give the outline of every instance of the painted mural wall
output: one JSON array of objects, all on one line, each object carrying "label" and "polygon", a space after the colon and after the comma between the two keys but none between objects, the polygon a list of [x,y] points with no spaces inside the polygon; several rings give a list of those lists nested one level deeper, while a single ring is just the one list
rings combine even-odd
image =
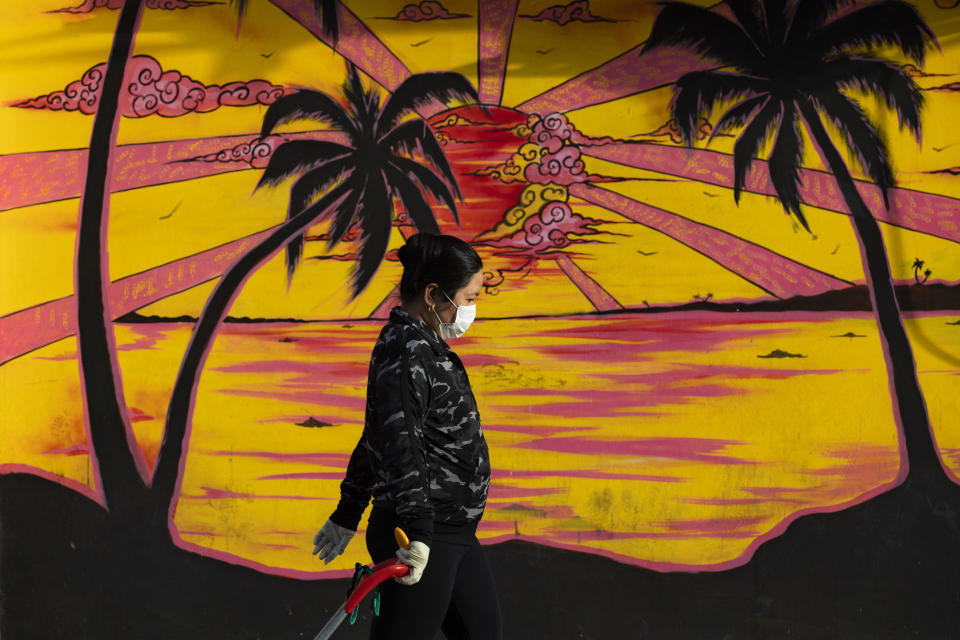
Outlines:
[{"label": "painted mural wall", "polygon": [[[960,8],[937,1],[852,3],[812,0],[665,5],[621,0],[340,1],[257,0],[231,4],[201,0],[8,1],[0,33],[0,463],[3,485],[5,627],[13,638],[44,627],[22,590],[41,589],[40,568],[19,522],[44,522],[40,496],[76,495],[87,505],[63,514],[92,513],[208,562],[251,569],[284,585],[338,584],[367,556],[361,535],[328,567],[310,557],[313,535],[335,506],[346,463],[361,433],[369,351],[398,293],[398,247],[417,230],[454,234],[472,243],[485,261],[478,323],[453,345],[470,372],[492,457],[493,481],[479,537],[517,586],[525,554],[551,554],[595,574],[592,612],[624,622],[634,613],[608,610],[618,584],[602,581],[608,569],[637,580],[750,575],[752,559],[806,514],[873,514],[833,530],[842,547],[880,538],[934,555],[958,544],[960,449],[960,140],[955,120],[960,109]],[[952,624],[960,608],[960,588],[944,563],[926,563],[915,577],[932,609],[896,617],[889,638]],[[745,637],[780,637],[800,629],[827,638],[846,621],[872,638],[864,611],[782,615],[763,610],[761,597],[743,610],[774,625],[729,621]],[[706,588],[670,582],[677,603],[698,603],[686,627],[631,627],[624,637],[723,637],[724,622],[706,614],[743,584]],[[878,610],[897,611],[902,573],[846,576]],[[608,637],[600,631],[568,635],[513,609],[501,589],[509,637]],[[340,597],[333,596],[283,629],[292,638],[319,626]],[[357,141],[374,137],[386,169],[370,169]],[[885,528],[887,513],[911,513],[901,531]],[[819,576],[798,578],[796,593],[814,593]],[[770,583],[757,571],[745,589],[766,593]],[[77,583],[65,587],[65,599],[89,604]]]}]

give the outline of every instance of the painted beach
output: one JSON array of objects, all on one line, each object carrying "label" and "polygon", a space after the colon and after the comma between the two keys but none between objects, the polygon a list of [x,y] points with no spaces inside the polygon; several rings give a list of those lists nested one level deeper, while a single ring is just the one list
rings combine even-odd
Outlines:
[{"label": "painted beach", "polygon": [[[690,312],[486,320],[453,345],[469,369],[493,463],[493,482],[479,538],[488,545],[515,539],[600,556],[659,571],[716,571],[744,564],[761,542],[777,535],[799,514],[846,508],[890,488],[901,465],[897,429],[892,419],[885,367],[875,326],[870,313],[716,313]],[[335,505],[347,460],[361,432],[368,357],[382,321],[225,324],[201,379],[174,522],[181,547],[283,576],[341,577],[368,558],[361,538],[329,568],[320,565],[309,555],[313,534]],[[4,390],[19,401],[3,403],[4,468],[28,465],[65,478],[68,485],[92,496],[96,492],[81,408],[74,340],[68,339],[28,354],[0,368]],[[169,392],[192,327],[189,323],[116,324],[120,363],[134,432],[147,469],[158,451]],[[955,478],[960,467],[960,399],[955,391],[960,366],[948,346],[958,342],[956,313],[920,313],[906,320],[942,460]]]}]

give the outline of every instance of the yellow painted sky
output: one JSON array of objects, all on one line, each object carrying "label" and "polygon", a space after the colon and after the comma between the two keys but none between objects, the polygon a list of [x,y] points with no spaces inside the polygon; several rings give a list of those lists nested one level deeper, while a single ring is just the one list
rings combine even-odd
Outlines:
[{"label": "yellow painted sky", "polygon": [[[177,11],[145,10],[135,53],[154,55],[165,69],[176,69],[206,84],[261,78],[283,86],[307,86],[336,93],[344,75],[343,60],[269,2],[253,2],[238,37],[233,12],[227,5]],[[260,171],[248,171],[116,194],[111,202],[110,265],[112,277],[128,275],[267,228],[284,218],[288,185],[251,195]],[[772,199],[747,194],[737,208],[728,190],[690,182],[625,181],[611,186],[616,191],[731,232],[846,280],[863,278],[856,244],[844,217],[808,208],[813,236],[798,228]],[[750,297],[758,294],[753,286],[672,241],[572,199],[574,211],[609,222],[605,229],[621,234],[614,243],[578,247],[580,266],[624,303],[682,301],[702,289],[721,297]],[[59,0],[17,4],[0,30],[0,100],[3,104],[60,89],[106,56],[118,12],[102,10],[79,16],[45,13],[64,4]],[[618,22],[571,23],[567,27],[520,18],[514,26],[503,103],[516,104],[636,46],[644,39],[655,12],[652,4],[592,1],[592,13]],[[73,229],[78,201],[74,199],[0,214],[0,313],[7,313],[72,292]],[[250,281],[235,308],[236,315],[322,318],[369,313],[397,281],[395,265],[385,264],[367,296],[348,308],[342,287],[330,290],[329,283],[346,273],[345,263],[307,261],[287,294],[279,257]],[[454,20],[417,23],[380,19],[399,10],[395,3],[347,3],[413,72],[454,68],[476,81],[476,8],[470,2],[447,2],[449,11],[471,16]],[[922,145],[887,124],[899,184],[952,196],[957,177],[921,173],[960,164],[960,144],[951,125],[958,93],[928,92]],[[0,154],[86,147],[93,118],[79,114],[0,107]],[[122,119],[117,137],[122,144],[245,133],[258,130],[265,108],[253,106],[173,118]],[[569,113],[572,122],[585,133],[629,139],[665,125],[671,89],[662,88]],[[522,307],[532,313],[588,312],[592,305],[547,261],[542,261],[513,292],[505,285],[487,307],[497,317]],[[923,258],[937,279],[960,279],[960,255],[955,244],[908,231],[885,229],[895,278],[910,278],[913,259]],[[939,34],[942,50],[929,53],[927,72],[946,75],[918,79],[926,88],[958,79],[954,14],[924,5],[921,10]],[[159,303],[144,312],[167,315],[196,314],[210,286],[206,285]],[[589,172],[628,178],[661,177],[588,158]],[[518,13],[534,15],[552,3],[522,1]],[[656,259],[635,262],[639,245],[659,247]],[[730,152],[733,137],[715,139],[710,148]],[[635,265],[642,268],[644,287],[634,287]],[[809,144],[805,164],[820,166]]]}]

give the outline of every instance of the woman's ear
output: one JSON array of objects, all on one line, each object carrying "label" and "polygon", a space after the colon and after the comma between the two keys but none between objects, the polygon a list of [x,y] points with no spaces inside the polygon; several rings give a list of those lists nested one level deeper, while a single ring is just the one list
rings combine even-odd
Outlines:
[{"label": "woman's ear", "polygon": [[434,297],[438,289],[438,285],[435,283],[430,283],[425,287],[424,294],[424,302],[427,309],[432,311],[435,308],[436,304]]}]

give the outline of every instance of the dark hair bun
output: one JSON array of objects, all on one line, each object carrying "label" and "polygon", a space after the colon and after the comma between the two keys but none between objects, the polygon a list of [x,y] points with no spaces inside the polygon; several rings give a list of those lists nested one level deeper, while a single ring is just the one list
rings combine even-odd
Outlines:
[{"label": "dark hair bun", "polygon": [[467,284],[472,276],[482,269],[482,261],[474,249],[467,243],[453,236],[419,233],[408,238],[405,245],[398,250],[397,255],[404,269],[400,285],[401,300],[407,301],[416,297],[431,283],[435,283],[450,296]]},{"label": "dark hair bun", "polygon": [[417,253],[419,244],[419,234],[413,236],[401,247],[397,250],[397,255],[401,263],[405,269],[411,267]]}]

